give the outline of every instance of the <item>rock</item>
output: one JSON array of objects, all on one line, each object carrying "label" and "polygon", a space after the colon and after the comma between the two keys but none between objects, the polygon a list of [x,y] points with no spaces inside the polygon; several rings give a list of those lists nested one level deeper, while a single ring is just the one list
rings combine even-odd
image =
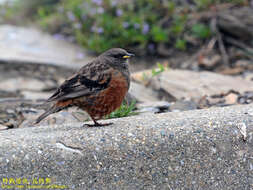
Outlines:
[{"label": "rock", "polygon": [[[253,129],[251,112],[253,107],[244,105],[221,108],[215,108],[173,113],[153,114],[109,120],[115,124],[110,126],[93,128],[84,127],[82,123],[65,123],[60,125],[40,126],[1,131],[0,136],[0,172],[0,178],[3,179],[1,189],[8,178],[24,178],[30,180],[40,178],[48,178],[51,185],[61,185],[65,189],[81,190],[86,189],[110,189],[252,189],[252,175],[253,165],[252,161],[253,145]],[[7,189],[16,189],[10,187]]]},{"label": "rock", "polygon": [[2,98],[13,98],[21,96],[20,93],[16,92],[11,92],[1,89],[0,90],[0,102]]},{"label": "rock", "polygon": [[[36,125],[41,125],[45,126],[49,125],[53,125],[57,124],[58,125],[62,125],[67,123],[80,122],[84,122],[90,120],[89,117],[89,115],[85,112],[76,108],[72,107],[74,108],[69,108],[68,110],[64,110],[60,112],[50,115],[39,123],[39,124]],[[19,125],[20,128],[33,126],[34,121],[36,120],[38,116],[42,114],[44,111],[45,110],[40,110],[34,109],[35,113],[33,112],[28,112],[23,114],[25,118],[27,118],[23,123]]]},{"label": "rock", "polygon": [[171,109],[169,110],[175,112],[178,111],[184,111],[193,110],[197,109],[197,104],[195,102],[191,101],[186,101],[180,100],[182,101],[178,101],[170,105],[172,106],[168,107]]},{"label": "rock", "polygon": [[170,70],[164,72],[157,76],[153,77],[150,83],[150,87],[155,90],[162,90],[168,94],[174,96],[178,100],[185,98],[189,98],[198,99],[206,95],[209,96],[219,94],[226,93],[231,90],[237,91],[241,93],[253,90],[253,82],[229,76],[222,75],[210,72],[204,71],[206,72],[198,72],[183,70]]},{"label": "rock", "polygon": [[7,3],[11,3],[10,2],[12,3],[16,0],[0,0],[0,5],[3,5]]},{"label": "rock", "polygon": [[[63,79],[69,76],[73,73],[73,69],[52,65],[43,64],[39,64],[8,62],[0,62],[0,124],[1,124],[10,128],[26,127],[31,125],[34,120],[42,110],[40,109],[47,109],[47,107],[42,105],[47,98],[51,96],[53,92]],[[72,116],[66,117],[63,121],[71,121],[78,121]],[[62,121],[62,116],[58,118],[60,119],[56,119],[56,123]],[[8,110],[12,110],[12,113],[8,112]]]},{"label": "rock", "polygon": [[139,114],[146,113],[159,113],[160,111],[160,109],[156,107],[152,106],[148,107],[144,107],[137,110],[138,115]]},{"label": "rock", "polygon": [[8,128],[8,127],[4,125],[0,124],[0,131],[3,130],[9,129]]},{"label": "rock", "polygon": [[228,104],[232,104],[230,105],[235,104],[237,103],[238,95],[238,94],[233,93],[229,93],[225,98],[225,103]]},{"label": "rock", "polygon": [[139,84],[135,82],[132,81],[130,85],[129,93],[137,99],[137,101],[142,102],[152,102],[159,101],[159,97],[157,96],[159,96],[158,92],[153,91],[153,90],[148,88],[141,84]]},{"label": "rock", "polygon": [[238,102],[241,104],[247,104],[252,103],[253,99],[253,91],[249,91],[245,92],[245,93],[240,95],[238,99]]},{"label": "rock", "polygon": [[25,99],[41,100],[45,100],[49,98],[52,94],[53,93],[43,92],[36,92],[23,90],[21,93]]},{"label": "rock", "polygon": [[131,74],[131,79],[135,82],[140,83],[144,85],[147,85],[149,81],[152,77],[152,71],[150,70],[146,70],[137,72]]},{"label": "rock", "polygon": [[147,112],[160,113],[168,111],[170,106],[170,103],[165,101],[159,101],[155,102],[150,102],[140,103],[136,105],[137,108],[139,113]]},{"label": "rock", "polygon": [[221,60],[221,56],[216,54],[217,55],[207,56],[200,56],[199,60],[198,58],[198,63],[200,67],[203,67],[209,69],[214,68]]},{"label": "rock", "polygon": [[251,104],[253,101],[253,91],[247,91],[241,94],[237,92],[232,90],[224,94],[224,93],[211,96],[203,96],[198,102],[198,108],[203,109],[201,108],[206,108],[214,106],[221,106],[219,107],[225,106],[241,104]]},{"label": "rock", "polygon": [[127,105],[131,105],[131,103],[135,103],[138,102],[137,98],[128,92],[125,97],[124,100],[127,104]]},{"label": "rock", "polygon": [[54,64],[68,67],[73,68],[79,68],[85,64],[89,61],[93,59],[93,57],[88,55],[84,50],[77,46],[60,39],[56,39],[51,36],[36,29],[27,27],[25,28],[16,26],[6,25],[0,25],[0,60],[17,61],[30,62],[37,63]]},{"label": "rock", "polygon": [[8,102],[0,101],[0,124],[5,126],[9,128],[18,128],[18,127],[25,119],[22,112],[18,110],[17,110],[15,106],[12,105],[16,103],[14,103],[10,101]]},{"label": "rock", "polygon": [[201,108],[205,108],[218,105],[223,104],[225,103],[223,102],[225,102],[223,98],[218,97],[214,96],[205,96],[201,98],[199,102],[199,107]]},{"label": "rock", "polygon": [[[153,71],[155,72],[159,72],[159,68],[155,68],[157,69],[150,70],[148,69],[137,72],[132,73],[131,75],[131,79],[135,82],[140,83],[146,86],[148,86],[150,82],[154,76]],[[169,69],[168,65],[167,67],[166,65],[169,63],[164,63],[165,67],[164,65],[164,71],[168,71]]]},{"label": "rock", "polygon": [[217,71],[221,74],[228,75],[237,75],[242,73],[246,70],[245,69],[241,67],[229,68],[231,67],[226,67],[220,71]]},{"label": "rock", "polygon": [[[242,77],[243,79],[249,81],[253,81],[253,73],[251,72],[245,72]],[[241,79],[241,76],[240,77]]]},{"label": "rock", "polygon": [[[8,89],[8,91],[26,90],[37,91],[41,91],[46,88],[50,88],[51,87],[47,85],[46,81],[36,80],[38,79],[32,78],[26,78],[19,76],[15,77],[17,78],[13,78],[5,80],[0,81],[0,89]],[[54,86],[53,84],[52,86]]]}]

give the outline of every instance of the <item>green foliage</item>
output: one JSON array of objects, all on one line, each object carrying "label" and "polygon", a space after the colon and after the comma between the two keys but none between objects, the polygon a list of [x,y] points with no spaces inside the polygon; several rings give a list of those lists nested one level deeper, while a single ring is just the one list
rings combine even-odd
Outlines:
[{"label": "green foliage", "polygon": [[134,100],[130,105],[126,105],[128,104],[125,102],[123,102],[120,108],[110,114],[106,117],[107,119],[116,118],[125,117],[135,115],[137,115],[136,111],[135,113],[134,111],[136,103]]},{"label": "green foliage", "polygon": [[214,3],[214,0],[194,0],[195,4],[196,2],[197,7],[201,9],[201,8],[204,9],[202,8],[207,8],[209,6],[213,3]]},{"label": "green foliage", "polygon": [[42,9],[48,13],[47,15],[42,15],[45,16],[46,16],[50,14],[54,11],[55,7],[56,6],[57,6],[60,1],[60,0],[24,0],[18,0],[20,1],[16,1],[16,3],[14,6],[16,7],[17,11],[21,13],[24,17],[36,17],[38,13],[39,9]]},{"label": "green foliage", "polygon": [[171,33],[176,36],[179,36],[184,32],[186,23],[187,21],[187,16],[185,15],[177,15],[173,17],[173,22],[171,23],[173,23],[171,27],[170,28]]},{"label": "green foliage", "polygon": [[168,65],[164,64],[157,63],[157,67],[152,69],[150,74],[150,71],[146,72],[144,72],[143,71],[142,76],[141,80],[145,83],[144,84],[146,83],[147,84],[149,80],[153,77],[157,76],[158,75],[166,70],[170,70],[169,69]]},{"label": "green foliage", "polygon": [[195,37],[204,39],[210,37],[211,35],[211,31],[209,27],[203,24],[199,23],[200,24],[196,24],[192,26],[192,32]]},{"label": "green foliage", "polygon": [[206,9],[215,4],[224,3],[231,3],[240,4],[247,3],[247,0],[193,0],[196,5],[198,9]]},{"label": "green foliage", "polygon": [[168,41],[168,32],[160,27],[158,26],[154,26],[152,29],[151,33],[152,33],[153,38],[154,42],[164,42]]},{"label": "green foliage", "polygon": [[212,34],[208,26],[200,21],[193,25],[189,21],[188,15],[198,10],[203,11],[208,9],[213,5],[220,3],[230,3],[241,4],[247,0],[200,0],[186,1],[180,4],[178,1],[160,0],[132,0],[128,1],[112,0],[24,0],[20,0],[17,7],[19,11],[24,12],[25,18],[35,18],[43,27],[43,28],[55,33],[56,32],[69,36],[73,36],[76,42],[95,52],[100,53],[107,49],[114,47],[120,47],[137,49],[145,51],[152,51],[152,53],[157,53],[156,47],[160,44],[164,44],[168,46],[174,47],[182,51],[187,50],[187,39],[185,39],[186,34],[194,38],[204,39],[209,38]]},{"label": "green foliage", "polygon": [[153,77],[163,72],[164,70],[165,72],[165,66],[159,63],[157,63],[157,68],[153,69],[152,70],[152,77]]},{"label": "green foliage", "polygon": [[180,50],[186,50],[186,40],[181,39],[177,39],[175,46],[175,48],[179,49]]}]

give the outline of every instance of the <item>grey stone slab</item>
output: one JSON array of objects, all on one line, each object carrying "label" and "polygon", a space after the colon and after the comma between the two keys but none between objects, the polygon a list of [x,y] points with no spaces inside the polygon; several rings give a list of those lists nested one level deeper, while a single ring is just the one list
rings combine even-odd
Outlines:
[{"label": "grey stone slab", "polygon": [[65,185],[70,189],[80,190],[87,189],[205,189],[219,190],[234,189],[251,190],[253,185],[253,109],[250,104],[249,106],[239,106],[173,113],[146,115],[110,120],[115,124],[105,127],[93,128],[83,127],[81,123],[66,123],[62,125],[40,126],[4,131],[0,131],[0,178],[23,178],[32,179],[38,177],[52,179],[52,184]]},{"label": "grey stone slab", "polygon": [[237,91],[241,93],[248,91],[253,91],[253,82],[245,80],[231,76],[223,75],[211,72],[205,71],[201,72],[197,72],[185,70],[168,70],[152,78],[150,86],[155,90],[162,90],[178,99],[187,98],[198,98],[202,97],[206,95],[208,96],[226,93],[231,90]]},{"label": "grey stone slab", "polygon": [[79,68],[85,64],[93,59],[85,50],[80,48],[80,47],[60,39],[53,38],[53,37],[34,28],[26,27],[22,27],[7,25],[0,25],[0,60],[8,61],[29,62],[36,63],[53,64],[68,67],[75,68]]},{"label": "grey stone slab", "polygon": [[130,86],[129,93],[136,98],[136,100],[140,101],[141,102],[154,102],[159,101],[159,93],[149,88],[148,88],[141,84],[137,83],[133,81],[131,81]]}]

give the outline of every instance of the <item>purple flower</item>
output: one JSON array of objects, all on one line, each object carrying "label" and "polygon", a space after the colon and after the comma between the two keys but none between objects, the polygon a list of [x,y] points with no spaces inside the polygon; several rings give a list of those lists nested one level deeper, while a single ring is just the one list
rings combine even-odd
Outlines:
[{"label": "purple flower", "polygon": [[80,52],[78,52],[76,56],[76,58],[80,60],[80,59],[84,59],[85,55],[84,53]]},{"label": "purple flower", "polygon": [[63,40],[64,38],[65,37],[61,34],[56,33],[56,34],[53,35],[53,39],[54,38],[57,40]]},{"label": "purple flower", "polygon": [[74,14],[70,11],[68,11],[67,14],[67,18],[71,21],[75,21],[75,19],[76,19]]},{"label": "purple flower", "polygon": [[114,7],[118,4],[117,0],[112,0],[111,2],[111,6]]},{"label": "purple flower", "polygon": [[129,23],[127,22],[123,22],[122,24],[124,28],[128,28],[129,27]]},{"label": "purple flower", "polygon": [[92,3],[97,4],[95,5],[101,6],[103,2],[103,0],[92,0]]},{"label": "purple flower", "polygon": [[104,29],[101,27],[92,26],[91,31],[96,33],[100,34],[104,32]]},{"label": "purple flower", "polygon": [[116,15],[119,16],[121,16],[123,13],[122,9],[117,9],[116,11]]},{"label": "purple flower", "polygon": [[135,29],[139,29],[140,28],[140,24],[136,23],[135,22],[134,27]]},{"label": "purple flower", "polygon": [[103,14],[104,12],[104,8],[100,7],[97,9],[97,13],[99,14]]},{"label": "purple flower", "polygon": [[103,33],[104,31],[105,30],[101,27],[97,28],[97,31],[95,31],[99,34]]},{"label": "purple flower", "polygon": [[74,26],[75,29],[79,29],[83,26],[79,23],[75,23]]},{"label": "purple flower", "polygon": [[155,48],[155,45],[154,44],[150,44],[149,43],[148,48],[151,52],[154,52]]},{"label": "purple flower", "polygon": [[150,24],[144,23],[142,30],[143,35],[144,34],[147,34],[148,33],[150,28],[149,25]]}]

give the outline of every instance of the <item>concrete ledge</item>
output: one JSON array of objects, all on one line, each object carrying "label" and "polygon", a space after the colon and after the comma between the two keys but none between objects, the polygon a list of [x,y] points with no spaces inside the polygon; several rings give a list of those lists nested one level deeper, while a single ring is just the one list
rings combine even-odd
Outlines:
[{"label": "concrete ledge", "polygon": [[37,178],[50,178],[53,184],[64,185],[71,189],[81,190],[86,189],[224,189],[253,189],[253,106],[248,106],[237,106],[184,112],[153,115],[148,115],[112,120],[115,125],[99,128],[92,128],[82,127],[80,123],[69,123],[62,126],[44,126],[11,130],[0,132],[0,171],[1,183],[3,184],[2,178],[26,178],[30,180]]}]

